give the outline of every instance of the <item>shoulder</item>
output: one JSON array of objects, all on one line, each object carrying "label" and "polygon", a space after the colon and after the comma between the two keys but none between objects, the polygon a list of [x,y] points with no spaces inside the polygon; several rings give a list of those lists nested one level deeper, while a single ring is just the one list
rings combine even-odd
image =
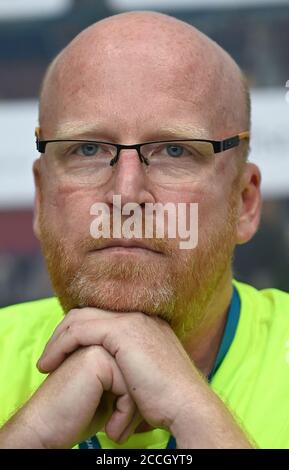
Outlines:
[{"label": "shoulder", "polygon": [[289,368],[289,294],[280,290],[271,288],[259,290],[251,286],[234,280],[235,286],[239,292],[241,306],[239,324],[232,344],[213,382],[213,387],[237,417],[261,448],[287,448],[289,444],[288,420]]},{"label": "shoulder", "polygon": [[22,303],[0,309],[0,360],[1,364],[0,373],[0,401],[1,405],[0,410],[0,427],[18,408],[22,406],[43,381],[46,377],[39,372],[36,366],[37,361],[52,333],[57,325],[62,319],[64,314],[57,298],[48,298],[46,299]]},{"label": "shoulder", "polygon": [[250,285],[234,280],[234,284],[239,293],[241,301],[241,310],[245,317],[248,310],[250,314],[257,321],[265,322],[268,327],[273,325],[276,322],[289,325],[289,293],[274,288],[270,288],[259,290]]},{"label": "shoulder", "polygon": [[242,345],[245,351],[253,353],[252,347],[254,350],[254,355],[260,354],[260,359],[265,356],[278,361],[284,362],[285,349],[289,347],[289,293],[273,288],[259,290],[249,285],[235,281],[233,282],[239,293],[241,305],[240,319],[235,340],[238,345],[238,349]]},{"label": "shoulder", "polygon": [[26,329],[32,324],[45,322],[46,320],[50,322],[53,319],[59,319],[63,316],[63,312],[58,300],[56,297],[49,298],[38,300],[21,303],[5,307],[0,309],[0,321],[2,326],[14,324],[16,329],[20,325]]},{"label": "shoulder", "polygon": [[47,298],[20,303],[0,308],[0,316],[13,314],[14,315],[27,313],[31,315],[37,312],[35,311],[47,312],[47,309],[54,308],[62,309],[56,296]]},{"label": "shoulder", "polygon": [[23,345],[27,348],[29,344],[29,349],[44,347],[49,338],[57,325],[62,319],[64,315],[63,311],[56,297],[16,304],[0,309],[0,322],[1,326],[0,333],[0,354],[7,353],[9,349],[14,356],[18,351],[23,349]]},{"label": "shoulder", "polygon": [[16,357],[23,349],[31,351],[37,349],[41,350],[45,345],[58,323],[62,320],[64,314],[57,298],[53,297],[44,299],[22,303],[6,307],[0,309],[0,356],[7,358],[7,355]]}]

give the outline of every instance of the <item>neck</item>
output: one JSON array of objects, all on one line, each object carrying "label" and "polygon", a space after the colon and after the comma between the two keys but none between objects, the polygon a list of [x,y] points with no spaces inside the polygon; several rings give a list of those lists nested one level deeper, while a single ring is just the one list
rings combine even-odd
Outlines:
[{"label": "neck", "polygon": [[197,331],[194,331],[191,336],[190,334],[183,345],[186,351],[196,366],[205,376],[209,375],[213,367],[222,339],[225,327],[233,290],[232,285],[232,274],[231,271],[225,274],[219,283],[212,296],[206,309],[202,322]]}]

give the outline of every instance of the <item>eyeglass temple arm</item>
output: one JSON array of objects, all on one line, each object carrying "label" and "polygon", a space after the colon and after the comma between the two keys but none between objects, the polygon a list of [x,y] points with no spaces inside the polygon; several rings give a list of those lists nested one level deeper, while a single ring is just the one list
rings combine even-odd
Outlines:
[{"label": "eyeglass temple arm", "polygon": [[250,132],[249,131],[245,131],[238,134],[240,140],[249,139],[250,135]]},{"label": "eyeglass temple arm", "polygon": [[214,148],[215,152],[216,153],[224,151],[235,147],[238,146],[241,140],[248,139],[250,135],[249,131],[244,131],[230,138],[229,138],[217,143],[216,147]]},{"label": "eyeglass temple arm", "polygon": [[45,151],[45,143],[43,143],[40,141],[41,133],[41,129],[40,127],[36,127],[35,130],[36,143],[36,147],[39,153],[44,153]]}]

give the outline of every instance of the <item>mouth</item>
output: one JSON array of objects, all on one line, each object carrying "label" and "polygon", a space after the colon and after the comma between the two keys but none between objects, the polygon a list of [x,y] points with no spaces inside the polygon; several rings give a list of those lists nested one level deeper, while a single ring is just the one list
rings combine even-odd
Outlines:
[{"label": "mouth", "polygon": [[116,239],[114,240],[110,240],[104,243],[92,251],[104,251],[108,254],[109,253],[131,254],[148,254],[155,253],[153,254],[163,255],[164,253],[158,250],[143,242],[135,240]]}]

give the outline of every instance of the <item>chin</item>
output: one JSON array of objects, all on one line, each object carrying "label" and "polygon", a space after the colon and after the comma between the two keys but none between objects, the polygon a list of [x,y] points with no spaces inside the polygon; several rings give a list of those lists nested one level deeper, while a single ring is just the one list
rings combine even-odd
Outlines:
[{"label": "chin", "polygon": [[65,311],[78,307],[93,307],[105,310],[120,312],[141,312],[150,315],[154,315],[167,316],[172,304],[172,291],[166,285],[158,286],[151,284],[145,285],[138,280],[111,280],[105,279],[94,282],[89,281],[82,278],[81,283],[70,285],[69,291],[64,293],[64,295],[59,294],[58,296]]}]

